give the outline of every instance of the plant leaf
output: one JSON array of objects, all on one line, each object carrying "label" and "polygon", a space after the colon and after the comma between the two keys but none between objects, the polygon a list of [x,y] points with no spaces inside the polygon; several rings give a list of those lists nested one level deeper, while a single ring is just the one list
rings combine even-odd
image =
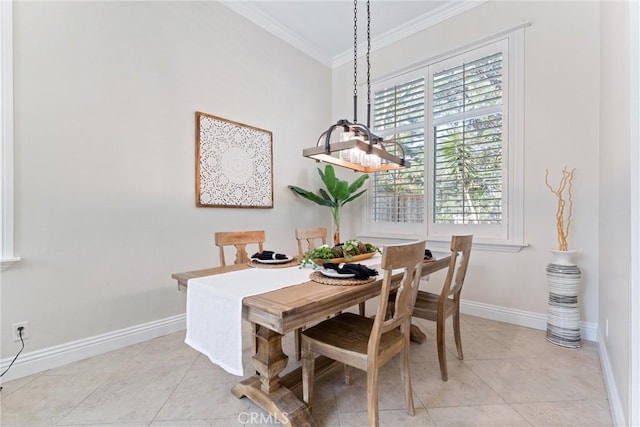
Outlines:
[{"label": "plant leaf", "polygon": [[306,199],[311,201],[317,204],[325,206],[334,207],[335,204],[331,201],[326,200],[322,197],[316,194],[296,186],[287,186],[295,193]]},{"label": "plant leaf", "polygon": [[351,201],[352,201],[361,196],[366,192],[366,189],[350,197],[344,201],[342,202],[342,206],[343,205]]},{"label": "plant leaf", "polygon": [[336,183],[335,190],[333,195],[337,203],[343,204],[345,200],[349,197],[350,193],[349,192],[349,185],[347,181],[338,180]]},{"label": "plant leaf", "polygon": [[332,203],[332,206],[335,206],[336,201],[334,201],[328,193],[323,189],[319,189],[319,191],[322,197],[326,200]]},{"label": "plant leaf", "polygon": [[325,169],[324,174],[318,169],[325,185],[329,193],[335,198],[335,191],[338,180],[337,180],[335,175],[335,171],[332,165],[326,165]]},{"label": "plant leaf", "polygon": [[364,174],[360,176],[349,186],[349,193],[351,194],[353,193],[361,187],[369,177],[369,175],[365,174]]}]

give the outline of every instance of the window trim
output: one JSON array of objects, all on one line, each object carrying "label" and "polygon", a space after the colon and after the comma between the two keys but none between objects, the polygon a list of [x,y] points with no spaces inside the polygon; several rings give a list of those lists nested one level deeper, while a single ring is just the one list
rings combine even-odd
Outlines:
[{"label": "window trim", "polygon": [[13,150],[14,144],[13,121],[13,50],[12,1],[0,1],[0,23],[1,27],[0,34],[0,73],[1,123],[1,139],[0,162],[2,169],[0,192],[0,209],[2,214],[0,236],[2,243],[0,247],[0,270],[4,270],[21,260],[14,253],[14,157]]},{"label": "window trim", "polygon": [[[507,69],[506,77],[509,85],[507,104],[504,112],[509,118],[506,131],[509,142],[505,152],[508,162],[506,166],[507,175],[505,179],[508,190],[506,204],[507,211],[505,238],[496,239],[488,238],[474,238],[474,249],[502,252],[518,252],[524,247],[528,246],[524,239],[524,47],[524,29],[531,24],[527,21],[483,39],[475,43],[471,43],[437,56],[376,80],[372,86],[377,86],[384,82],[400,79],[406,81],[411,73],[421,73],[426,78],[425,83],[429,85],[427,68],[447,59],[505,40],[508,45],[506,51],[507,58],[504,62]],[[363,210],[363,235],[375,238],[398,238],[405,239],[426,238],[429,246],[435,249],[448,249],[449,237],[430,234],[426,221],[419,225],[414,224],[399,227],[385,226],[373,228],[369,207],[371,206],[371,182],[366,197],[367,208]],[[429,112],[425,111],[425,120],[429,120]],[[460,227],[460,233],[464,233],[464,227]],[[425,99],[425,109],[429,105]],[[430,164],[425,160],[425,168]],[[425,89],[425,98],[429,93]],[[425,138],[425,148],[427,143]]]}]

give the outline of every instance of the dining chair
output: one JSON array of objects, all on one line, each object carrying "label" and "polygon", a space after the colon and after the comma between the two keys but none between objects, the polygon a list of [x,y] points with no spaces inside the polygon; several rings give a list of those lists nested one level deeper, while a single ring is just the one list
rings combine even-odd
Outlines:
[{"label": "dining chair", "polygon": [[445,322],[448,317],[452,317],[454,337],[456,345],[458,359],[463,360],[463,355],[460,330],[460,297],[466,274],[472,245],[473,235],[453,235],[450,246],[451,258],[445,280],[439,294],[422,291],[418,291],[413,312],[413,316],[437,322],[436,336],[438,356],[442,380],[447,382],[448,378],[445,345]]},{"label": "dining chair", "polygon": [[242,231],[218,232],[214,233],[215,245],[219,247],[219,253],[221,266],[226,266],[225,255],[225,246],[234,246],[236,250],[236,256],[234,264],[248,263],[250,260],[245,247],[249,244],[258,244],[258,252],[264,251],[265,233],[262,229],[255,231]]},{"label": "dining chair", "polygon": [[[295,231],[295,235],[298,247],[298,253],[300,257],[303,257],[306,251],[316,248],[318,242],[322,245],[327,244],[327,237],[328,233],[326,228],[322,227],[316,227],[314,228],[297,228]],[[295,330],[294,341],[296,356],[296,360],[301,360],[301,334],[302,328]],[[365,302],[361,302],[359,305],[359,313],[364,316],[365,314]]]},{"label": "dining chair", "polygon": [[[296,240],[297,238],[298,250],[299,256],[303,256],[306,251],[312,249],[316,248],[316,241],[320,240],[322,245],[327,243],[327,229],[323,227],[319,227],[317,228],[299,228],[295,230]],[[365,302],[361,302],[359,305],[359,314],[365,316]],[[299,336],[296,335],[296,348],[300,349],[298,342]],[[303,242],[307,242],[305,251]]]},{"label": "dining chair", "polygon": [[[401,352],[401,375],[408,412],[411,416],[415,413],[412,395],[409,356],[409,340],[411,315],[420,280],[425,246],[425,240],[413,243],[383,247],[381,266],[383,273],[380,298],[376,316],[371,318],[352,313],[342,313],[302,331],[302,347],[303,357],[302,370],[303,400],[311,408],[315,354],[318,353],[349,366],[366,371],[367,383],[367,403],[369,426],[379,426],[378,403],[378,382],[379,368]],[[390,291],[395,291],[394,312],[390,318],[386,316]],[[393,279],[393,270],[402,269],[401,273],[396,271],[396,280]]]},{"label": "dining chair", "polygon": [[[295,236],[297,240],[298,250],[299,256],[303,256],[306,251],[316,248],[316,242],[319,241],[323,245],[327,243],[327,229],[323,227],[319,227],[315,228],[297,228],[295,231]],[[305,250],[303,243],[306,242],[306,248]]]}]

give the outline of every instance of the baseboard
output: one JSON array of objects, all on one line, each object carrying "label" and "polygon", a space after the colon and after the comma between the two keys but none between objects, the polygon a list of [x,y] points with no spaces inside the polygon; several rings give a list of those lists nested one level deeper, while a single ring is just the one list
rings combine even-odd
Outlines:
[{"label": "baseboard", "polygon": [[[2,378],[3,382],[30,375],[114,350],[182,330],[186,329],[186,322],[185,313],[175,316],[111,332],[104,334],[51,347],[36,351],[21,354],[11,368]],[[4,371],[13,360],[13,356],[0,361],[0,370]]]},{"label": "baseboard", "polygon": [[600,339],[602,336],[599,332],[598,337],[599,337],[598,344],[601,366],[603,373],[604,380],[607,391],[612,422],[613,426],[623,426],[628,425],[625,419],[625,412],[620,398],[615,380],[611,367],[611,362],[609,358],[607,349],[604,340]]},{"label": "baseboard", "polygon": [[[479,317],[503,322],[540,330],[546,330],[547,324],[547,320],[546,313],[544,314],[509,308],[465,300],[461,300],[461,307],[460,309],[462,313]],[[597,341],[597,323],[593,322],[580,322],[581,338],[590,341]]]}]

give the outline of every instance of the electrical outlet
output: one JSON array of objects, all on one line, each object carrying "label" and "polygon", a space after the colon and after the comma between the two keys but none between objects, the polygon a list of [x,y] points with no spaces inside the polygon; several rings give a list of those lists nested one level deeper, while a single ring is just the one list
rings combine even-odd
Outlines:
[{"label": "electrical outlet", "polygon": [[25,321],[13,324],[12,330],[13,336],[13,341],[16,342],[20,341],[20,333],[18,329],[18,328],[22,327],[22,338],[23,340],[29,338],[29,322]]}]

